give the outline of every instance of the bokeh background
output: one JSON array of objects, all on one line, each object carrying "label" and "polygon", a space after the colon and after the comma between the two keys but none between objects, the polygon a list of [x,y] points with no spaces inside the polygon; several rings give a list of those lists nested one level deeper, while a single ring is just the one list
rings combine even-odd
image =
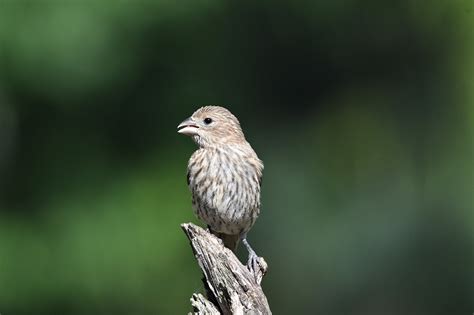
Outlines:
[{"label": "bokeh background", "polygon": [[227,1],[223,0],[145,1],[0,1],[0,314],[183,314],[190,311],[190,294],[201,289],[200,273],[179,223],[195,221],[185,178],[187,160],[195,148],[190,138],[176,134],[176,126],[196,109],[205,104],[225,105],[239,117],[248,139],[265,163],[262,213],[248,239],[271,266],[263,285],[274,314],[470,314],[474,311],[474,5],[473,1],[374,1]]}]

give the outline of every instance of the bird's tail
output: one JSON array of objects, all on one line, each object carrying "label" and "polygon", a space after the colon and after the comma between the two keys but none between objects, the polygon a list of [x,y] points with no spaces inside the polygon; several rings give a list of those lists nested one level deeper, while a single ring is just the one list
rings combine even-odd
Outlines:
[{"label": "bird's tail", "polygon": [[215,232],[211,230],[212,233],[220,238],[223,242],[225,246],[226,247],[230,249],[234,252],[236,251],[238,245],[240,240],[240,236],[238,234],[236,235],[232,235],[221,233]]}]

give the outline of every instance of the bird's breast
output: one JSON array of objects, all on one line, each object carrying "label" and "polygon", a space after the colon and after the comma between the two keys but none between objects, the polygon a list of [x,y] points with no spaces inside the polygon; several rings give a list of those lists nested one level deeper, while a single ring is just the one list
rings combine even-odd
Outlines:
[{"label": "bird's breast", "polygon": [[237,234],[242,230],[249,229],[258,215],[260,204],[260,188],[258,171],[250,161],[251,157],[247,156],[238,150],[201,150],[195,152],[189,161],[188,170],[188,182],[193,198],[193,205],[197,215],[215,230],[222,233]]}]

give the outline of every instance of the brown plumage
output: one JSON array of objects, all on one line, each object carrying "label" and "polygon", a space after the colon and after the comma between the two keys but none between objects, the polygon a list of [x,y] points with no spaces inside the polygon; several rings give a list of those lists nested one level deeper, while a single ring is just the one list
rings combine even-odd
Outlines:
[{"label": "brown plumage", "polygon": [[237,118],[227,109],[217,106],[206,106],[197,110],[193,115],[178,126],[178,132],[192,137],[199,147],[193,154],[189,160],[187,178],[189,187],[192,193],[193,207],[198,218],[206,223],[212,232],[222,239],[226,247],[235,250],[241,239],[249,252],[249,259],[255,259],[256,255],[246,241],[246,235],[253,225],[260,212],[260,189],[262,178],[263,164],[245,138]]}]

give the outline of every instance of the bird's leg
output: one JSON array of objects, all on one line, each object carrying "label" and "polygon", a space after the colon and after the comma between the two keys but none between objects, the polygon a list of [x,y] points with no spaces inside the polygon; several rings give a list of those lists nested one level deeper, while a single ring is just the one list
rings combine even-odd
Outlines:
[{"label": "bird's leg", "polygon": [[249,254],[248,259],[247,266],[251,272],[252,271],[255,275],[259,268],[259,258],[256,253],[252,248],[248,242],[246,238],[246,235],[244,235],[242,239],[242,242],[246,248]]}]

